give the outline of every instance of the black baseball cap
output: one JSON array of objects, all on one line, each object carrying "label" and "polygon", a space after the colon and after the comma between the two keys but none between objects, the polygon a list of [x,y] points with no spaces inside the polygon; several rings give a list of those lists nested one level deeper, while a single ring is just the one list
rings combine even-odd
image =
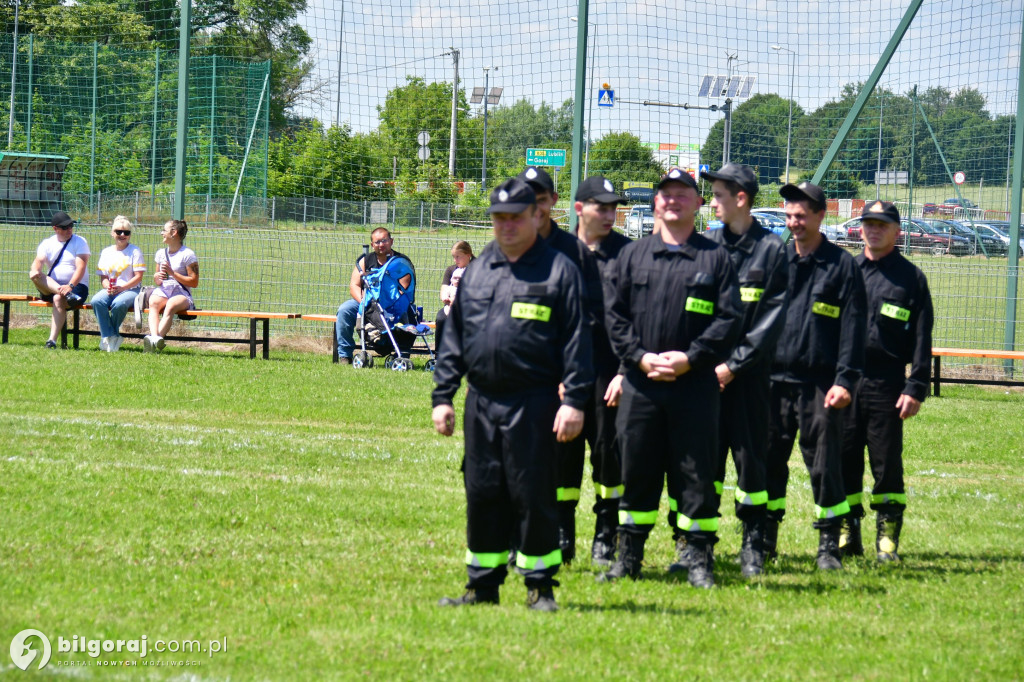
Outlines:
[{"label": "black baseball cap", "polygon": [[490,206],[488,210],[488,214],[499,213],[519,213],[536,204],[536,194],[529,184],[521,180],[517,177],[506,180],[497,186],[490,195]]},{"label": "black baseball cap", "polygon": [[900,224],[900,216],[897,208],[892,202],[880,201],[875,201],[874,203],[864,208],[861,215],[861,219],[874,219],[886,222]]},{"label": "black baseball cap", "polygon": [[621,203],[625,203],[625,198],[615,193],[613,185],[610,180],[602,176],[598,175],[587,178],[578,187],[575,194],[575,201],[582,201],[592,200],[604,204]]},{"label": "black baseball cap", "polygon": [[697,190],[697,185],[696,181],[687,171],[674,167],[667,172],[659,181],[655,188],[658,192],[667,184],[671,182],[678,182]]},{"label": "black baseball cap", "polygon": [[517,178],[527,183],[533,188],[534,192],[546,192],[552,195],[556,193],[554,182],[549,174],[541,168],[530,166],[518,175]]},{"label": "black baseball cap", "polygon": [[702,178],[713,180],[719,180],[735,182],[750,198],[757,194],[759,187],[755,173],[749,166],[740,164],[727,163],[718,172],[704,171],[700,174]]},{"label": "black baseball cap", "polygon": [[789,184],[782,186],[779,191],[780,195],[788,201],[809,201],[819,211],[827,209],[827,202],[823,190],[818,186],[808,182],[801,182],[799,185]]},{"label": "black baseball cap", "polygon": [[64,228],[73,226],[75,222],[65,211],[59,211],[53,214],[51,221],[52,226]]}]

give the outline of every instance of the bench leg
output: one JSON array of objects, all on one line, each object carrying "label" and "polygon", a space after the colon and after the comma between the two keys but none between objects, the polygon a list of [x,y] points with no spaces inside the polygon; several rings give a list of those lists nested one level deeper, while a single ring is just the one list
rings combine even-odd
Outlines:
[{"label": "bench leg", "polygon": [[68,347],[67,339],[68,333],[68,322],[66,317],[63,327],[61,329],[61,349],[67,349]]},{"label": "bench leg", "polygon": [[941,373],[941,356],[934,356],[933,361],[933,395],[936,397],[940,397]]},{"label": "bench leg", "polygon": [[250,358],[255,360],[256,354],[256,348],[257,320],[254,318],[250,318],[250,331],[249,340]]},{"label": "bench leg", "polygon": [[263,359],[269,359],[269,318],[262,320],[263,324]]},{"label": "bench leg", "polygon": [[73,348],[77,350],[79,347],[80,315],[80,309],[76,308],[73,311]]},{"label": "bench leg", "polygon": [[8,343],[9,334],[8,333],[10,322],[10,301],[3,301],[3,316],[2,339],[2,343],[4,344]]},{"label": "bench leg", "polygon": [[332,329],[332,362],[336,364],[339,363],[339,349],[338,344],[337,323],[336,321]]}]

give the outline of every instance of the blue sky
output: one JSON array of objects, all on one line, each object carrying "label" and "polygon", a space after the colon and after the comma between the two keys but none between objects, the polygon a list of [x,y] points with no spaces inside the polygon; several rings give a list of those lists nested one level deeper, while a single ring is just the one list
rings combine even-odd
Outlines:
[{"label": "blue sky", "polygon": [[[737,72],[756,76],[753,93],[775,92],[785,97],[790,93],[790,54],[769,49],[778,42],[795,52],[794,100],[808,111],[838,97],[844,84],[866,79],[910,1],[720,0],[714,2],[593,0],[590,5],[590,65],[588,95],[594,137],[610,131],[631,131],[647,142],[701,143],[721,113],[619,104],[612,108],[596,108],[596,88],[602,82],[611,83],[617,98],[707,105],[721,101],[696,97],[702,75],[726,72],[728,54],[737,54]],[[313,38],[317,76],[324,81],[323,102],[305,104],[299,112],[333,123],[340,92],[341,118],[359,132],[377,127],[376,106],[410,74],[432,81],[453,79],[451,58],[439,56],[451,46],[461,49],[460,78],[463,88],[484,85],[483,66],[497,66],[490,83],[504,88],[503,104],[521,99],[558,105],[574,93],[577,3],[554,0],[495,3],[476,0],[395,0],[389,3],[358,3],[311,0],[301,22]],[[880,84],[899,93],[941,85],[952,90],[975,86],[986,96],[991,113],[1015,112],[1023,8],[1018,0],[974,1],[926,0]],[[339,41],[341,49],[341,84],[339,89]]]}]

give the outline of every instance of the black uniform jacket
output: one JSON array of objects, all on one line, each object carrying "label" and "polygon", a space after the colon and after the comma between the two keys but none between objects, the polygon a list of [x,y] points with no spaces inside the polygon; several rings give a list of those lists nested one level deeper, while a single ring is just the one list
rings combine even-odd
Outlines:
[{"label": "black uniform jacket", "polygon": [[615,264],[615,297],[607,311],[608,332],[615,352],[626,367],[635,368],[645,353],[658,353],[673,350],[686,352],[693,371],[714,366],[725,360],[739,335],[740,305],[737,278],[726,251],[695,231],[678,250],[670,250],[657,233],[625,246]]},{"label": "black uniform jacket", "polygon": [[549,246],[566,256],[580,271],[583,283],[582,296],[583,296],[585,320],[588,331],[603,325],[604,306],[602,292],[602,278],[597,262],[587,246],[574,235],[560,228],[555,221],[550,222],[551,231],[545,241]]},{"label": "black uniform jacket", "polygon": [[783,329],[787,304],[788,264],[785,245],[780,238],[764,228],[754,219],[753,224],[738,240],[730,243],[726,238],[727,227],[709,231],[704,235],[710,240],[725,247],[739,279],[740,297],[743,309],[740,340],[726,361],[728,369],[738,376],[753,367],[762,367],[766,372],[774,358],[776,346]]},{"label": "black uniform jacket", "polygon": [[[614,269],[616,261],[623,248],[633,242],[618,231],[612,230],[591,252],[595,258],[602,281],[602,305],[611,303],[615,298],[614,279]],[[600,376],[612,376],[620,369],[620,363],[612,348],[608,333],[603,307],[595,328],[593,337],[595,370]]]},{"label": "black uniform jacket", "polygon": [[789,301],[784,330],[778,344],[771,376],[773,381],[838,385],[852,391],[863,371],[866,304],[862,275],[852,256],[823,237],[821,245],[810,256],[799,258],[793,241],[787,247],[789,266]]},{"label": "black uniform jacket", "polygon": [[[873,261],[860,254],[855,259],[863,275],[867,299],[867,334],[864,377],[906,384],[901,392],[920,401],[925,401],[929,388],[933,319],[933,308],[927,280],[923,272],[896,250],[878,261]],[[911,366],[910,376],[904,379],[908,362]]]},{"label": "black uniform jacket", "polygon": [[513,264],[493,240],[467,268],[451,308],[434,374],[433,405],[450,404],[464,374],[472,389],[490,395],[504,395],[553,389],[563,382],[565,389],[563,403],[582,410],[593,385],[591,336],[585,328],[581,299],[582,281],[578,269],[566,258],[539,239]]}]

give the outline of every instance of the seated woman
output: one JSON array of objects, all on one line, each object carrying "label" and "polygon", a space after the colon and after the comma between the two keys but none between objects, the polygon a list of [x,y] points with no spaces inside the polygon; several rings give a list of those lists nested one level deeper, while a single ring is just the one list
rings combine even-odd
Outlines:
[{"label": "seated woman", "polygon": [[475,256],[469,243],[465,241],[459,241],[452,247],[451,254],[454,263],[444,271],[440,292],[440,296],[443,306],[435,318],[435,354],[439,351],[444,323],[447,319],[449,308],[454,298],[454,294],[457,287],[457,281],[454,288],[452,284],[452,275],[458,269],[465,269]]},{"label": "seated woman", "polygon": [[157,270],[154,280],[158,288],[149,295],[149,318],[150,334],[144,338],[144,351],[149,352],[163,349],[165,345],[164,337],[170,330],[175,314],[194,309],[191,290],[198,286],[199,278],[198,260],[194,252],[183,244],[188,229],[185,220],[171,220],[165,222],[161,234],[165,247],[157,252],[154,259]]},{"label": "seated woman", "polygon": [[105,248],[100,255],[97,271],[101,279],[102,289],[90,299],[101,334],[99,349],[114,353],[119,349],[123,340],[119,333],[120,327],[140,288],[140,284],[146,269],[141,249],[130,242],[133,225],[125,216],[118,215],[113,221],[111,231],[114,244]]}]

